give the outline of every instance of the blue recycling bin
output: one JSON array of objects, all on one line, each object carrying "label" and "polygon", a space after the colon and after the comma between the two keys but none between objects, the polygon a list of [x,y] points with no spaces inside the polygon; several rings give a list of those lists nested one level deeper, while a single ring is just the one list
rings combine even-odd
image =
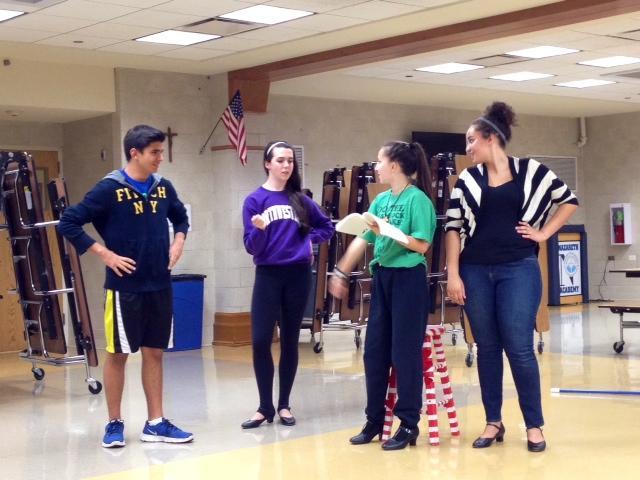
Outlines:
[{"label": "blue recycling bin", "polygon": [[173,347],[165,351],[177,351],[197,349],[201,348],[202,344],[203,307],[204,287],[204,279],[207,275],[193,274],[171,275],[173,295],[173,312],[174,318]]}]

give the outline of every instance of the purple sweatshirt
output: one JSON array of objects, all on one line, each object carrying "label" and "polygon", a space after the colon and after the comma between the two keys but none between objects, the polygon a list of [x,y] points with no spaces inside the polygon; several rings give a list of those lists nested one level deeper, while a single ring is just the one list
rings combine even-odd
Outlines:
[{"label": "purple sweatshirt", "polygon": [[[288,194],[284,191],[272,191],[259,187],[246,198],[243,206],[244,242],[247,252],[252,255],[255,265],[285,265],[305,263],[311,263],[311,243],[321,243],[331,238],[334,232],[334,228],[330,219],[323,213],[318,205],[305,195],[301,196],[309,217],[310,230],[308,234],[303,236],[299,231],[299,221],[289,203]],[[267,225],[265,230],[261,230],[252,225],[251,218],[257,214],[262,215]]]}]

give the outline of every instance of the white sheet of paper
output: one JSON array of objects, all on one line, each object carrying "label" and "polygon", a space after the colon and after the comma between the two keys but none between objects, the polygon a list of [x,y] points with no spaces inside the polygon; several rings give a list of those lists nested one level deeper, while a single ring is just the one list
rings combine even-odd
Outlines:
[{"label": "white sheet of paper", "polygon": [[377,223],[380,228],[380,234],[393,239],[405,245],[409,243],[408,237],[402,231],[396,227],[370,213],[367,212],[363,214],[353,213],[348,215],[337,223],[336,228],[338,232],[359,236],[370,230],[369,223]]},{"label": "white sheet of paper", "polygon": [[407,245],[409,241],[408,237],[398,228],[390,224],[386,221],[366,211],[363,215],[364,219],[370,223],[375,222],[377,223],[380,229],[380,235],[386,236],[395,240],[402,244]]}]

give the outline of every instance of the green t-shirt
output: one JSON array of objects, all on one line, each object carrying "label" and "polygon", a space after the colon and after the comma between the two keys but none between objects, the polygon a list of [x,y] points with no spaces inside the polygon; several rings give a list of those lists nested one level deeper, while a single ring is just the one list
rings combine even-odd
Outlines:
[{"label": "green t-shirt", "polygon": [[[412,185],[399,195],[392,195],[391,189],[379,194],[370,206],[369,212],[380,218],[387,219],[389,223],[397,227],[404,233],[417,239],[432,243],[436,225],[436,216],[433,203],[423,191]],[[420,264],[427,265],[424,255],[408,249],[401,244],[386,236],[376,235],[372,230],[361,236],[369,243],[374,243],[374,257],[370,265],[372,272],[375,265],[380,265],[386,267],[413,267]]]}]

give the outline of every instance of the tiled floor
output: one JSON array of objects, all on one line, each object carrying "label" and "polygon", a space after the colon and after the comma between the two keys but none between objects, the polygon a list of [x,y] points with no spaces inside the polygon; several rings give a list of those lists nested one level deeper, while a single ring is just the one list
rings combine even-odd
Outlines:
[{"label": "tiled floor", "polygon": [[462,433],[457,439],[449,436],[445,412],[440,413],[442,444],[432,448],[423,434],[415,447],[398,452],[382,452],[377,442],[363,446],[350,446],[347,438],[358,431],[363,422],[364,388],[361,352],[355,350],[352,332],[327,332],[323,353],[314,354],[306,331],[302,335],[300,368],[291,401],[299,425],[292,428],[274,424],[243,432],[238,424],[252,414],[258,402],[249,348],[214,348],[166,354],[165,415],[197,436],[193,445],[142,444],[137,439],[147,414],[139,378],[140,358],[131,357],[124,402],[127,442],[126,448],[107,450],[99,446],[106,417],[104,394],[90,395],[85,387],[82,367],[58,368],[46,367],[46,379],[36,383],[30,375],[30,366],[11,354],[0,355],[0,416],[4,431],[0,453],[0,479],[182,479],[366,479],[419,478],[501,480],[511,479],[638,478],[640,442],[640,397],[589,395],[551,395],[551,387],[602,389],[640,390],[640,331],[624,332],[628,342],[622,355],[614,354],[611,347],[618,335],[617,316],[593,306],[552,309],[552,332],[545,334],[545,352],[537,357],[541,366],[548,450],[540,455],[526,452],[524,428],[508,369],[505,375],[504,419],[507,430],[504,444],[477,451],[469,446],[484,425],[476,369],[464,366],[466,347],[461,342],[446,349]]}]

